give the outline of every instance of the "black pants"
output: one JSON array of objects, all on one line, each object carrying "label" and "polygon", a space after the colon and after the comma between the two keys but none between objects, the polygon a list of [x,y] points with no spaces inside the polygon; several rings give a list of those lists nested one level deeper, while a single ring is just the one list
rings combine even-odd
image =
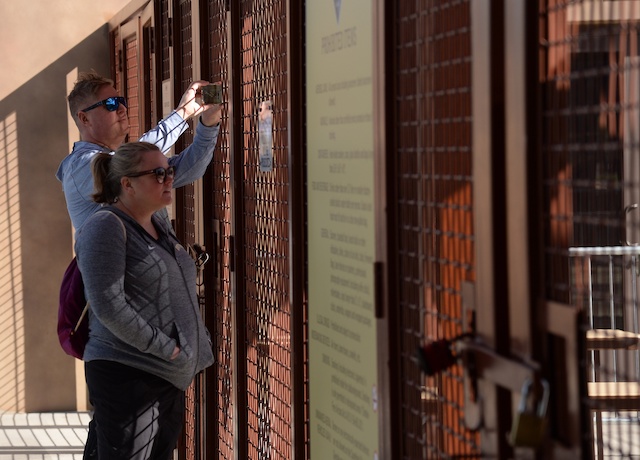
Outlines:
[{"label": "black pants", "polygon": [[85,373],[91,402],[94,407],[93,419],[90,425],[85,458],[97,458],[90,456],[92,442],[96,442],[98,460],[170,460],[182,428],[185,405],[184,392],[163,379],[142,371],[117,363],[106,361],[91,361],[85,363]]}]

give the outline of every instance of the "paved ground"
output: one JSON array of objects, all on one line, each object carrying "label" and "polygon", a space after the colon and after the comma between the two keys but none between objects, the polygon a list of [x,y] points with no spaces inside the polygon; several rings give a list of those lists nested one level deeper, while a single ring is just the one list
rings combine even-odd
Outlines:
[{"label": "paved ground", "polygon": [[[0,460],[81,460],[87,432],[87,425],[90,420],[90,414],[86,412],[30,413],[31,414],[0,412]],[[628,420],[615,417],[610,418],[606,413],[603,425],[604,437],[604,459],[628,458],[633,459],[640,459],[640,426],[635,418],[632,424]]]},{"label": "paved ground", "polygon": [[[635,412],[630,413],[621,413],[623,416],[617,416],[613,413],[605,413],[603,415],[603,459],[610,460],[626,459],[635,460],[640,459],[640,421]],[[594,425],[594,434],[597,428]],[[597,444],[594,450],[597,452]],[[597,453],[594,458],[598,459]]]},{"label": "paved ground", "polygon": [[0,412],[0,460],[81,460],[87,431],[87,425],[90,419],[90,414],[85,412],[37,413],[16,413]]}]

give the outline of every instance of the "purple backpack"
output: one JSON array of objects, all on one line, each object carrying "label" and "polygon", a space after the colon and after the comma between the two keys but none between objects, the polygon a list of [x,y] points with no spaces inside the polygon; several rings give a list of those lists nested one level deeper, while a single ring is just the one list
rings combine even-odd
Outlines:
[{"label": "purple backpack", "polygon": [[60,343],[63,349],[67,354],[79,359],[82,359],[89,332],[87,313],[88,305],[85,297],[83,280],[75,256],[66,270],[61,283],[59,302],[57,331]]}]

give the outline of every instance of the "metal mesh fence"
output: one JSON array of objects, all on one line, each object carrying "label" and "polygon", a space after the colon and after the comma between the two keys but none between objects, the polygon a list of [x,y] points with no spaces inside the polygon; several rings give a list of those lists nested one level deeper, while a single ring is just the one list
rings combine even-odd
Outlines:
[{"label": "metal mesh fence", "polygon": [[457,366],[435,378],[422,377],[415,358],[415,351],[423,342],[454,337],[462,332],[461,281],[473,281],[474,272],[471,186],[471,69],[470,14],[468,1],[402,1],[394,5],[394,70],[397,75],[394,87],[395,171],[396,219],[395,226],[397,253],[397,295],[398,301],[397,374],[399,418],[398,434],[401,459],[472,458],[478,456],[477,435],[465,429],[463,422],[463,391],[462,370]]},{"label": "metal mesh fence", "polygon": [[124,50],[125,70],[126,92],[128,107],[127,105],[129,120],[129,140],[138,139],[141,135],[139,123],[140,112],[139,89],[138,42],[137,36],[135,35],[125,40]]},{"label": "metal mesh fence", "polygon": [[[234,459],[234,388],[233,384],[234,370],[233,364],[234,350],[232,279],[231,254],[233,249],[231,239],[233,224],[232,209],[231,148],[229,134],[229,104],[224,104],[221,125],[217,145],[211,167],[211,173],[204,178],[206,186],[204,200],[206,212],[211,212],[212,227],[208,233],[212,239],[207,242],[207,250],[214,257],[208,268],[212,273],[213,282],[206,294],[213,306],[212,322],[207,321],[208,328],[212,332],[216,358],[213,373],[216,383],[209,388],[215,393],[209,396],[215,399],[214,408],[208,412],[209,418],[208,423],[215,426],[215,440],[209,439],[216,447],[215,458],[226,459]],[[225,0],[207,1],[205,8],[208,34],[205,66],[209,82],[221,81],[223,85],[223,101],[229,101],[229,33]]]},{"label": "metal mesh fence", "polygon": [[[180,0],[175,6],[175,26],[176,42],[174,46],[174,60],[178,63],[176,75],[181,94],[185,92],[193,80],[193,62],[192,49],[193,45],[192,16],[192,5],[191,0]],[[204,378],[201,373],[194,381],[186,391],[186,408],[183,435],[181,442],[180,457],[186,460],[197,460],[201,459],[202,444],[201,446],[203,424],[200,421],[202,394]],[[195,189],[194,184],[188,184],[176,191],[176,229],[179,239],[186,245],[192,245],[196,242],[196,227],[197,223]],[[193,128],[190,127],[181,137],[176,144],[176,154],[183,149],[193,141]]]},{"label": "metal mesh fence", "polygon": [[[181,0],[176,7],[177,16],[174,20],[178,26],[176,30],[178,42],[175,47],[175,61],[177,65],[177,78],[181,95],[187,90],[193,80],[193,59],[192,50],[193,46],[192,15],[192,7],[191,0]],[[189,184],[176,191],[176,215],[177,231],[178,235],[185,244],[192,244],[196,242],[195,188],[193,184]],[[192,143],[194,134],[193,125],[188,128],[176,144],[176,154]]]},{"label": "metal mesh fence", "polygon": [[156,108],[157,97],[155,87],[156,77],[153,72],[153,52],[152,45],[153,41],[151,21],[149,21],[144,25],[143,32],[143,44],[142,49],[143,57],[142,61],[143,65],[142,73],[143,77],[142,87],[143,91],[144,103],[141,107],[143,115],[143,125],[141,128],[145,133],[155,125],[155,121],[161,118],[157,117]]},{"label": "metal mesh fence", "polygon": [[169,15],[169,0],[156,0],[156,8],[159,13],[158,16],[160,19],[160,24],[156,25],[162,30],[161,39],[161,43],[159,61],[161,79],[165,80],[169,79],[171,75],[170,56],[170,39],[171,35]]},{"label": "metal mesh fence", "polygon": [[[293,441],[294,424],[298,424],[300,443],[308,443],[308,436],[303,433],[308,417],[304,407],[294,410],[294,378],[300,378],[301,387],[296,397],[304,406],[306,382],[301,371],[294,377],[292,358],[291,302],[293,289],[302,298],[303,288],[292,288],[292,266],[305,262],[291,262],[291,181],[288,122],[290,76],[288,66],[288,1],[246,1],[233,3],[223,0],[201,0],[197,8],[200,31],[202,77],[223,83],[223,117],[212,166],[204,179],[203,214],[199,210],[195,187],[188,185],[176,191],[175,217],[176,234],[185,245],[197,244],[198,226],[204,227],[205,249],[213,257],[199,277],[200,306],[206,325],[212,333],[216,364],[197,378],[187,391],[184,434],[179,443],[178,454],[179,459],[226,458],[291,458],[298,456]],[[163,84],[170,80],[175,99],[187,89],[194,75],[192,0],[155,0],[155,30],[145,31],[143,69],[136,68],[140,44],[135,38],[121,45],[118,29],[113,34],[117,88],[126,94],[136,95],[130,100],[131,116],[138,118],[137,110],[145,110],[145,117],[163,109],[166,101]],[[273,171],[261,172],[258,166],[258,108],[268,100],[273,108]],[[191,127],[174,146],[177,154],[193,141],[194,131]],[[239,20],[235,39],[229,30],[230,8]],[[240,71],[237,81],[229,82],[232,65]],[[144,127],[135,125],[131,135],[137,137]],[[140,71],[145,74],[142,87],[137,88]],[[231,124],[231,107],[240,123]],[[145,93],[145,107],[140,106],[139,93]],[[306,345],[302,326],[298,343]],[[159,82],[148,76],[155,68]],[[305,365],[304,358],[297,358],[300,370]],[[297,188],[303,187],[303,179],[297,178]],[[230,92],[232,85],[235,89],[233,102]],[[296,313],[305,321],[307,313]]]},{"label": "metal mesh fence", "polygon": [[594,458],[637,458],[640,454],[640,433],[638,377],[638,331],[637,246],[638,224],[637,211],[640,182],[638,131],[639,126],[640,62],[638,58],[640,6],[637,2],[546,1],[540,3],[540,79],[542,90],[542,150],[544,169],[544,193],[545,265],[547,297],[583,310],[587,319],[582,332],[588,354],[585,362],[581,363],[588,390],[582,408],[591,415],[590,430],[584,434],[583,444],[586,451],[593,451]]},{"label": "metal mesh fence", "polygon": [[[292,402],[290,330],[290,261],[288,216],[289,178],[287,155],[287,74],[286,1],[243,0],[240,4],[241,44],[241,96],[243,151],[243,242],[244,264],[246,360],[248,459],[288,459],[292,457],[291,406]],[[264,101],[271,101],[273,109],[273,171],[261,172],[258,166],[258,109]]]},{"label": "metal mesh fence", "polygon": [[112,57],[112,74],[115,75],[114,84],[117,91],[121,94],[126,94],[123,85],[121,77],[122,67],[121,56],[120,29],[115,29],[111,34],[112,45],[111,49]]},{"label": "metal mesh fence", "polygon": [[[540,151],[543,167],[545,297],[587,311],[583,332],[588,354],[582,369],[589,388],[582,407],[592,415],[591,431],[584,433],[584,446],[598,457],[632,458],[640,456],[639,423],[640,387],[638,259],[640,238],[640,66],[638,33],[640,2],[541,0],[539,9]],[[234,459],[236,445],[246,442],[247,459],[293,458],[292,408],[293,400],[291,329],[291,188],[288,78],[289,2],[282,0],[201,0],[199,12],[205,11],[209,60],[201,62],[211,81],[223,80],[224,98],[229,101],[231,44],[227,8],[238,10],[237,94],[233,127],[225,111],[204,204],[211,209],[209,252],[214,254],[214,285],[204,293],[214,302],[214,313],[202,311],[214,338],[216,357],[213,382],[200,377],[189,390],[182,458],[203,458],[208,419],[203,413],[206,395],[214,393],[217,456]],[[414,350],[426,341],[453,337],[462,332],[461,283],[475,278],[471,153],[471,85],[470,0],[411,0],[392,3],[392,132],[393,244],[394,288],[398,314],[392,336],[395,400],[398,416],[393,435],[402,459],[479,457],[478,435],[464,427],[462,371],[456,366],[431,379],[420,374]],[[176,87],[186,91],[193,75],[191,0],[177,0],[171,15],[168,0],[156,0],[161,40],[155,60],[162,81],[170,79],[173,55]],[[112,35],[117,89],[129,96],[129,115],[137,121],[137,41],[123,43],[117,29]],[[259,170],[258,108],[267,100],[273,106],[273,172]],[[195,189],[189,186],[177,193],[178,235],[187,244],[195,243],[197,222]],[[246,392],[246,408],[233,407],[237,391]],[[234,351],[240,349],[241,375],[234,375]],[[190,129],[175,148],[178,152],[194,138]],[[229,133],[235,129],[241,132],[233,149]],[[241,279],[235,279],[234,264],[242,264]],[[234,429],[246,430],[246,439],[236,439]],[[136,139],[141,128],[134,124],[130,136]],[[240,327],[242,344],[232,343]]]}]

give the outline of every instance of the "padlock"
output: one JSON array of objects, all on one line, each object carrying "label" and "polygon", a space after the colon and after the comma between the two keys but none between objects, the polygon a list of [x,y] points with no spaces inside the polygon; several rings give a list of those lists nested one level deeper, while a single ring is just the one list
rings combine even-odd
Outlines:
[{"label": "padlock", "polygon": [[543,379],[541,381],[543,391],[542,396],[534,411],[527,409],[527,405],[531,388],[533,384],[531,380],[527,380],[523,385],[521,393],[521,400],[514,420],[509,438],[511,445],[515,447],[523,447],[536,448],[541,445],[545,435],[546,425],[546,415],[549,398],[549,385],[547,381]]}]

